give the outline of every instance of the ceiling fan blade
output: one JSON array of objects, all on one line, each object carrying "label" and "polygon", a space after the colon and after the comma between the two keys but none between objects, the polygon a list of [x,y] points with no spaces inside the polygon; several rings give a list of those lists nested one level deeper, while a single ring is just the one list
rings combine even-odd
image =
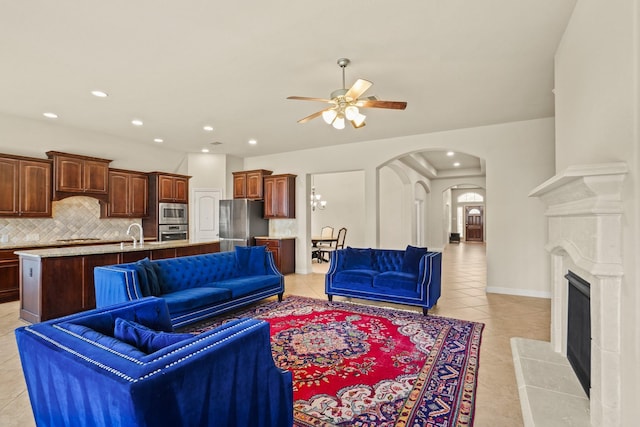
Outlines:
[{"label": "ceiling fan blade", "polygon": [[369,81],[362,79],[358,79],[349,90],[345,93],[345,98],[350,98],[355,100],[373,85],[373,83]]},{"label": "ceiling fan blade", "polygon": [[363,121],[360,125],[356,124],[355,121],[351,120],[350,122],[352,126],[356,129],[364,127],[366,124],[367,123]]},{"label": "ceiling fan blade", "polygon": [[332,100],[319,98],[306,97],[296,96],[290,96],[286,99],[299,100],[310,101],[325,102],[329,103],[333,101]]},{"label": "ceiling fan blade", "polygon": [[356,105],[362,108],[377,108],[392,109],[403,110],[407,107],[407,102],[395,101],[371,100],[359,100]]},{"label": "ceiling fan blade", "polygon": [[322,115],[323,112],[330,109],[329,107],[328,109],[322,110],[314,113],[310,115],[299,120],[298,119],[298,123],[302,124],[307,122]]}]

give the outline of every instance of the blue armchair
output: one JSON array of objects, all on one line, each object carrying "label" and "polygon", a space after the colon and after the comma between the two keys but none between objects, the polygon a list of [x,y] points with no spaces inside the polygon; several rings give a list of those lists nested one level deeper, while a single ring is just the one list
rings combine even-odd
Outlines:
[{"label": "blue armchair", "polygon": [[[40,426],[255,426],[274,427],[291,426],[293,419],[293,398],[291,374],[276,367],[272,359],[268,322],[252,319],[238,319],[199,335],[174,334],[165,300],[149,296],[139,300],[84,312],[15,330],[19,352],[36,424]],[[113,337],[116,323],[140,326],[144,332],[169,337],[158,349],[141,348],[121,338]]]}]

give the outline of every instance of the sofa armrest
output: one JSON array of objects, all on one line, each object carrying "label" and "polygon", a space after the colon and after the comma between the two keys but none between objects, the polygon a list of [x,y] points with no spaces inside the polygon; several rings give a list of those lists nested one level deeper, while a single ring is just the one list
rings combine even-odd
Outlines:
[{"label": "sofa armrest", "polygon": [[111,266],[94,267],[94,280],[96,304],[97,308],[108,306],[114,304],[140,299],[143,295],[140,288],[136,271],[128,269]]},{"label": "sofa armrest", "polygon": [[429,308],[435,305],[441,294],[441,270],[442,254],[439,252],[429,252],[421,257],[420,262],[418,280],[418,286],[422,291],[426,297],[426,302]]}]

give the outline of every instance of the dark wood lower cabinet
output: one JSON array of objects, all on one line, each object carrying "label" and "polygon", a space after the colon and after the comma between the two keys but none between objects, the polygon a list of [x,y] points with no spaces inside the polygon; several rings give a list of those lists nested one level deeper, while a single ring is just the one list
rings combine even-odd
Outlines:
[{"label": "dark wood lower cabinet", "polygon": [[285,239],[256,237],[256,245],[266,246],[268,251],[272,252],[276,266],[283,275],[295,273],[295,239],[289,238]]},{"label": "dark wood lower cabinet", "polygon": [[19,300],[19,257],[13,253],[13,250],[0,250],[0,303]]},{"label": "dark wood lower cabinet", "polygon": [[[20,275],[21,297],[20,317],[28,322],[35,323],[95,308],[95,292],[93,271],[96,266],[100,266],[132,262],[148,257],[152,259],[172,258],[173,257],[218,252],[220,248],[218,241],[172,248],[155,248],[151,245],[145,250],[91,254],[72,256],[59,256],[45,257],[21,253],[19,260],[19,270],[15,273]],[[2,264],[0,264],[0,274],[2,271]]]}]

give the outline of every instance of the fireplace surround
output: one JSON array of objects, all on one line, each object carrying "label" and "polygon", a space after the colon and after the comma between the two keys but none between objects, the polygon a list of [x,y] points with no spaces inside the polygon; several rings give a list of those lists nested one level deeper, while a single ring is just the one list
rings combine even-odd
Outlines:
[{"label": "fireplace surround", "polygon": [[551,307],[551,346],[554,351],[566,357],[567,342],[568,290],[565,275],[569,269],[590,283],[591,361],[590,417],[592,426],[621,426],[620,402],[621,398],[620,326],[621,288],[623,271],[622,258],[622,184],[627,171],[625,162],[588,165],[572,166],[543,183],[531,192],[529,196],[540,198],[546,206],[548,237],[545,249],[550,253]]},{"label": "fireplace surround", "polygon": [[565,276],[568,284],[567,343],[567,358],[586,394],[589,396],[591,383],[590,379],[591,375],[591,327],[590,304],[590,284],[570,270]]}]

